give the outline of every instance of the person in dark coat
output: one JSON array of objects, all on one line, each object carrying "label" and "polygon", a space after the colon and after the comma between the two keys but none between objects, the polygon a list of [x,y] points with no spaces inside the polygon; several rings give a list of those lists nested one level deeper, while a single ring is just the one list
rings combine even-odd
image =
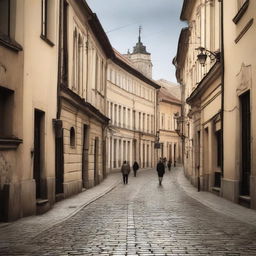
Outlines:
[{"label": "person in dark coat", "polygon": [[123,182],[124,184],[128,184],[128,178],[130,171],[130,165],[125,161],[124,160],[122,167],[121,166],[121,171],[123,175]]},{"label": "person in dark coat", "polygon": [[139,166],[136,160],[133,165],[134,177],[136,177],[137,170],[139,169]]},{"label": "person in dark coat", "polygon": [[156,167],[157,171],[159,180],[159,184],[161,187],[162,183],[162,180],[165,173],[165,168],[164,164],[162,160],[159,160],[158,164],[157,165],[157,169]]},{"label": "person in dark coat", "polygon": [[171,168],[172,162],[173,161],[169,160],[167,166],[168,166],[168,170],[171,171]]}]

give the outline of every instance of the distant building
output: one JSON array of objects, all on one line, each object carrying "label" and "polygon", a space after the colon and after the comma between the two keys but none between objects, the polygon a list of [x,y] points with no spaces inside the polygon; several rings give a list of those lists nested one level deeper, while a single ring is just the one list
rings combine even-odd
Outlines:
[{"label": "distant building", "polygon": [[160,87],[157,83],[147,77],[136,69],[132,62],[124,56],[115,51],[115,58],[108,62],[107,83],[107,103],[108,115],[110,122],[107,139],[107,166],[110,171],[119,170],[124,160],[128,161],[132,165],[135,160],[139,163],[141,169],[155,166],[155,160],[156,151],[154,147],[156,135],[157,95],[157,91]]},{"label": "distant building", "polygon": [[[181,116],[181,108],[182,104],[180,98],[175,97],[172,93],[173,91],[178,94],[178,88],[180,91],[180,86],[166,81],[164,82],[159,82],[162,86],[158,95],[158,127],[159,135],[160,149],[157,151],[158,155],[157,154],[158,159],[161,157],[171,161],[173,166],[175,162],[176,163],[182,163],[182,146],[181,139],[177,133],[177,123],[176,116]],[[167,88],[168,84],[171,84],[173,88]],[[166,84],[164,88],[164,84]]]}]

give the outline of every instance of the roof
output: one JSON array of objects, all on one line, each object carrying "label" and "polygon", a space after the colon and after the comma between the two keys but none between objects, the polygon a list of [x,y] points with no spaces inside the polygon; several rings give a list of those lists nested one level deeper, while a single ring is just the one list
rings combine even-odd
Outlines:
[{"label": "roof", "polygon": [[160,86],[166,88],[174,97],[180,100],[181,98],[181,88],[180,84],[175,83],[168,81],[164,79],[159,79],[161,80],[157,80],[158,84],[162,85]]},{"label": "roof", "polygon": [[162,86],[159,92],[159,97],[160,101],[168,103],[171,103],[180,105],[182,104],[180,99],[179,99],[172,94],[167,88],[163,87]]},{"label": "roof", "polygon": [[193,5],[197,2],[194,0],[184,0],[183,3],[182,9],[180,17],[180,20],[185,21],[187,21],[189,18],[192,12],[193,8],[192,9]]},{"label": "roof", "polygon": [[173,64],[175,65],[176,69],[176,77],[179,82],[180,80],[180,67],[182,67],[185,61],[185,59],[188,48],[190,33],[190,31],[188,27],[186,27],[181,30],[181,31],[178,43],[177,55],[176,56],[173,60]]},{"label": "roof", "polygon": [[89,26],[90,26],[94,35],[98,41],[102,48],[108,58],[112,58],[114,55],[113,49],[109,40],[98,18],[95,12],[94,14],[85,0],[79,0],[78,3],[82,4],[88,14],[89,18],[88,19]]},{"label": "roof", "polygon": [[138,78],[146,83],[150,85],[156,89],[160,89],[161,87],[158,83],[151,79],[146,76],[139,71],[137,69],[131,61],[126,57],[120,53],[116,50],[114,50],[114,54],[115,54],[114,58],[112,59],[114,63],[115,63],[125,70]]}]

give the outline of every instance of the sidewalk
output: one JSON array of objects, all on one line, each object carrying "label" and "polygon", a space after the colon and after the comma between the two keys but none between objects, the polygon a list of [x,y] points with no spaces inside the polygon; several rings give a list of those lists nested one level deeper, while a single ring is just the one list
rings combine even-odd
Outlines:
[{"label": "sidewalk", "polygon": [[[98,185],[79,194],[56,203],[54,205],[49,211],[42,215],[32,216],[26,217],[10,223],[0,223],[0,248],[8,246],[8,245],[21,239],[28,241],[30,239],[36,236],[40,233],[65,220],[69,218],[75,214],[83,208],[112,190],[121,182],[121,173],[113,173],[108,176],[103,182]],[[6,239],[3,238],[8,236],[8,244],[6,244]]]},{"label": "sidewalk", "polygon": [[176,167],[172,173],[171,178],[175,178],[179,186],[191,197],[208,207],[216,211],[224,214],[234,218],[240,221],[251,225],[256,226],[256,211],[251,209],[246,208],[223,198],[215,195],[209,192],[203,191],[198,192],[196,188],[189,182],[184,175],[183,167]]}]

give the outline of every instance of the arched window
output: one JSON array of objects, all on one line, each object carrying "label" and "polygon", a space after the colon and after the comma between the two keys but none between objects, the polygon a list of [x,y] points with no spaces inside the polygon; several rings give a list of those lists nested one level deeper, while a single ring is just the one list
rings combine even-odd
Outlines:
[{"label": "arched window", "polygon": [[74,127],[71,127],[70,132],[70,147],[75,147],[75,131]]}]

